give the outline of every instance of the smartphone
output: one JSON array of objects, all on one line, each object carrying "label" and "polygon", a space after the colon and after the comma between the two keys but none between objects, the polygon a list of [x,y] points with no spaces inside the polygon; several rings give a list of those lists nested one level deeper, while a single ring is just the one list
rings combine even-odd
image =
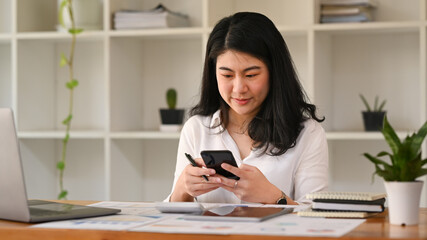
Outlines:
[{"label": "smartphone", "polygon": [[238,167],[236,162],[231,151],[227,150],[204,150],[206,151],[201,151],[201,156],[205,163],[207,168],[211,168],[215,169],[216,173],[228,178],[239,180],[240,178],[232,173],[222,168],[221,165],[224,162],[229,164],[235,167]]}]

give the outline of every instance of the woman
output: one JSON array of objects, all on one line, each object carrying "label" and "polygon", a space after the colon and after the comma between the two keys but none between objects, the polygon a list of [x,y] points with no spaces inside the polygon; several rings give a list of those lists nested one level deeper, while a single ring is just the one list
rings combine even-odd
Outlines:
[{"label": "woman", "polygon": [[[328,150],[324,131],[319,122],[325,120],[316,117],[316,107],[309,103],[299,81],[290,55],[283,37],[271,21],[261,13],[240,12],[220,20],[211,32],[207,45],[200,101],[190,112],[191,117],[185,124],[182,131],[179,144],[174,184],[169,201],[194,201],[196,197],[201,202],[234,203],[249,202],[271,204],[296,204],[304,202],[306,193],[327,190],[328,170]],[[229,179],[215,173],[215,169],[207,169],[199,154],[203,150],[229,150],[233,153],[239,168],[223,163],[220,167],[240,177],[240,180]],[[185,153],[195,156],[198,167],[191,166],[186,158]],[[208,181],[204,180],[203,175],[208,175]]]}]

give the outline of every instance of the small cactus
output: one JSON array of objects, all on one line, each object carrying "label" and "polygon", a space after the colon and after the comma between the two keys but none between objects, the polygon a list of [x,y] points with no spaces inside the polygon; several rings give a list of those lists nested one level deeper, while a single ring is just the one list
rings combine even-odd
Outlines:
[{"label": "small cactus", "polygon": [[167,90],[166,96],[167,104],[170,110],[171,109],[175,109],[177,101],[177,91],[173,88],[171,88]]}]

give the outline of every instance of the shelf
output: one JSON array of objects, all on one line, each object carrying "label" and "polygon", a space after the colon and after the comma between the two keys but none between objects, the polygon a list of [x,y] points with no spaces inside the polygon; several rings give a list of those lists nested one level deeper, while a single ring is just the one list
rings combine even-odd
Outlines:
[{"label": "shelf", "polygon": [[314,31],[323,33],[340,34],[349,34],[372,33],[400,33],[415,32],[419,31],[419,29],[426,22],[413,21],[409,22],[377,22],[355,23],[347,23],[315,24],[313,27]]},{"label": "shelf", "polygon": [[1,33],[0,36],[0,44],[5,43],[9,43],[11,41],[12,37],[12,35],[10,34],[5,33]]},{"label": "shelf", "polygon": [[[384,140],[384,135],[380,132],[358,132],[354,131],[352,132],[326,132],[326,136],[328,140],[333,140],[331,141],[340,140]],[[398,131],[397,134],[398,135],[400,139],[404,139],[408,134],[408,132]]]},{"label": "shelf", "polygon": [[[17,39],[20,40],[65,40],[70,41],[72,36],[68,33],[64,32],[57,32],[51,31],[53,32],[33,32],[17,33]],[[105,35],[106,34],[102,31],[84,31],[76,36],[78,41],[83,40],[102,40]]]},{"label": "shelf", "polygon": [[[65,131],[19,131],[17,136],[21,139],[63,139],[65,136]],[[70,139],[104,139],[107,135],[105,132],[99,131],[71,131],[70,134]]]},{"label": "shelf", "polygon": [[118,37],[136,37],[134,38],[142,37],[146,38],[150,37],[154,38],[163,37],[170,39],[172,37],[191,37],[195,36],[199,37],[206,32],[203,28],[167,28],[163,29],[152,29],[130,30],[114,30],[108,31],[108,35],[115,38]]},{"label": "shelf", "polygon": [[129,132],[113,132],[108,135],[113,139],[179,139],[180,135],[180,132],[171,132],[151,131]]}]

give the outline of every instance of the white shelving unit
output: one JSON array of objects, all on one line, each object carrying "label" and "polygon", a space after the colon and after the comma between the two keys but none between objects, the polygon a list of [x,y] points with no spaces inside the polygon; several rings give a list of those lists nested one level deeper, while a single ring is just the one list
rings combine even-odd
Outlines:
[{"label": "white shelving unit", "polygon": [[[162,0],[164,6],[190,15],[191,27],[185,28],[117,31],[112,28],[112,14],[119,9],[149,9],[157,6],[158,0],[86,0],[88,4],[98,4],[97,8],[90,8],[91,14],[99,16],[99,28],[79,35],[76,51],[75,73],[80,84],[75,93],[75,110],[65,176],[65,185],[71,199],[146,201],[163,200],[170,191],[174,172],[179,133],[159,132],[159,108],[166,106],[164,95],[167,88],[174,87],[178,90],[178,106],[188,108],[197,103],[202,71],[205,45],[212,28],[219,19],[238,11],[257,11],[265,14],[272,19],[287,41],[301,80],[310,98],[319,108],[320,114],[327,116],[324,123],[330,150],[330,189],[352,191],[385,191],[380,178],[371,185],[371,175],[375,167],[361,155],[365,152],[375,153],[388,149],[380,133],[368,133],[363,131],[361,112],[363,107],[358,95],[362,92],[371,102],[376,94],[387,101],[386,107],[389,119],[402,138],[409,132],[416,130],[427,120],[427,5],[426,0],[379,0],[375,23],[319,24],[319,0]],[[31,198],[55,198],[58,191],[55,163],[59,158],[64,129],[60,122],[66,115],[68,93],[64,85],[67,80],[67,70],[59,67],[60,52],[69,52],[70,36],[57,30],[57,0],[0,0],[0,107],[11,107],[15,110],[28,191]],[[427,206],[427,186],[423,187],[422,205]],[[427,148],[424,143],[424,157]]]}]

